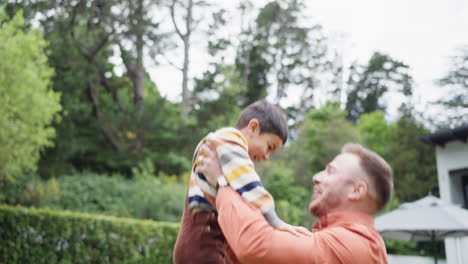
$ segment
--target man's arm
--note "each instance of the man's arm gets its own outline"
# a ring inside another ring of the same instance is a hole
[[[240,261],[244,263],[293,263],[297,264],[304,263],[322,263],[326,253],[320,245],[322,239],[314,234],[306,235],[294,235],[288,232],[282,232],[271,227],[260,212],[254,207],[246,202],[231,187],[226,187],[220,191],[216,200],[216,205],[218,212],[218,221],[225,236],[229,244]],[[328,263],[331,258],[327,258]]]

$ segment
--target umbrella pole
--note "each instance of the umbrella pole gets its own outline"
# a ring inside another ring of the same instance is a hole
[[[435,231],[433,231],[435,230],[431,231],[431,238],[433,251],[434,257],[434,263],[437,264],[438,260],[437,262],[437,253],[436,244],[435,235]]]

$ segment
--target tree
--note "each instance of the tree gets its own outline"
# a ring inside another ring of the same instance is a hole
[[[447,125],[452,127],[468,123],[468,57],[468,44],[458,50],[455,56],[452,57],[452,66],[445,76],[436,82],[442,87],[449,88],[447,94],[451,95],[437,102],[455,113],[449,115],[450,124]]]
[[[362,114],[372,112],[378,110],[386,112],[386,103],[383,96],[389,92],[396,92],[408,96],[412,94],[412,77],[408,74],[409,67],[405,64],[392,58],[387,55],[376,52],[370,59],[367,65],[360,71],[353,65],[348,83],[349,89],[346,105],[346,109],[348,112],[348,119],[355,122]]]
[[[7,16],[3,7],[0,7],[0,122],[2,126],[0,134],[0,181],[9,181],[26,172],[35,170],[40,152],[45,147],[53,145],[52,140],[55,135],[55,130],[50,124],[58,119],[61,108],[60,101],[60,95],[50,89],[53,70],[48,64],[45,49],[47,44],[40,31],[27,28],[21,11],[17,12],[10,21]]]
[[[302,89],[302,101],[310,101],[312,95],[311,91],[316,85],[317,80],[316,76],[325,64],[326,47],[320,25],[307,26],[303,25],[302,21],[304,17],[301,13],[304,8],[302,1],[295,1],[276,0],[268,3],[261,9],[253,25],[245,28],[243,34],[248,35],[239,46],[235,63],[243,74],[247,88],[248,102],[256,101],[259,96],[265,95],[266,87],[273,84],[276,88],[275,99],[278,104],[287,94],[289,89]]]
[[[401,114],[400,118],[396,123],[396,132],[393,138],[389,141],[388,146],[389,157],[387,158],[393,170],[394,174],[395,193],[402,202],[415,200],[427,195],[430,191],[435,195],[439,194],[434,148],[424,143],[417,139],[418,136],[429,132],[424,126],[415,119],[414,112],[411,106],[406,105],[402,105],[399,110]]]
[[[384,113],[381,111],[373,111],[375,112],[366,113],[361,115],[357,126],[359,130],[359,132],[363,139],[363,144],[367,147],[374,151],[386,159],[391,158],[393,155],[387,151],[389,151],[389,147],[392,143],[395,138],[396,138],[397,128],[395,124],[389,124],[385,119]]]
[[[206,3],[203,1],[185,0],[187,1],[177,0],[171,0],[170,9],[171,19],[176,33],[178,37],[182,40],[184,53],[183,60],[183,66],[177,69],[182,70],[182,112],[181,110],[182,117],[187,118],[191,105],[190,100],[190,92],[188,86],[188,79],[189,67],[190,55],[191,37],[197,25],[201,19],[194,19],[194,8],[200,6],[206,6]],[[180,9],[186,12],[182,17],[183,23],[183,29],[178,25],[176,11]]]

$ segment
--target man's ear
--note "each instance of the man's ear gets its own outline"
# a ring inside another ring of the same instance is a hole
[[[366,196],[368,191],[368,187],[366,182],[363,181],[359,181],[354,184],[352,191],[349,195],[349,198],[356,201],[364,199]]]
[[[248,132],[252,134],[253,135],[257,133],[260,133],[260,125],[258,120],[254,118],[250,120],[247,126],[248,128]]]

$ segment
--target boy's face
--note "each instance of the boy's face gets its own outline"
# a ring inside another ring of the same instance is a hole
[[[247,138],[248,144],[248,150],[250,158],[255,162],[266,160],[268,160],[270,155],[271,154],[281,149],[283,144],[281,138],[275,134],[269,133],[263,133],[255,132],[251,136]]]
[[[257,119],[253,119],[249,121],[247,126],[241,129],[241,131],[248,143],[248,150],[250,158],[254,162],[268,160],[270,155],[275,152],[281,149],[283,145],[282,139],[278,135],[271,133],[260,133],[261,129],[259,123]]]

